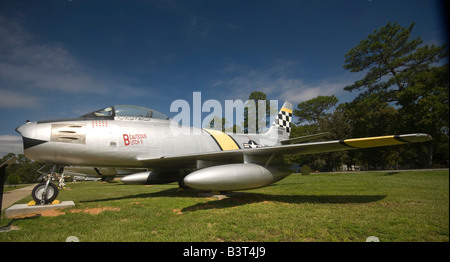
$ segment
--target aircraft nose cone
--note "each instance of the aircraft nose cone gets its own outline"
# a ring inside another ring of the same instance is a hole
[[[36,123],[34,122],[27,122],[27,123],[16,128],[15,131],[22,135],[24,137],[29,138],[33,138],[35,137]]]
[[[23,143],[25,155],[27,155],[27,149],[41,144],[46,142],[48,141],[44,140],[36,139],[36,135],[37,123],[35,122],[27,122],[27,123],[23,125],[18,127],[15,129],[18,133],[22,135],[23,139]]]

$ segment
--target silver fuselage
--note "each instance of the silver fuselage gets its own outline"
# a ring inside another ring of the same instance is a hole
[[[85,166],[94,168],[95,172],[101,176],[101,167],[140,169],[122,178],[122,182],[132,184],[138,183],[155,184],[178,182],[193,188],[204,190],[229,191],[254,188],[266,186],[286,177],[295,169],[294,165],[283,163],[284,155],[309,154],[430,141],[432,138],[426,134],[408,134],[305,143],[298,143],[315,136],[290,139],[293,105],[286,101],[267,132],[259,134],[228,134],[221,131],[202,128],[180,126],[159,112],[143,107],[124,105],[111,106],[73,119],[64,119],[47,121],[29,122],[16,129],[23,137],[25,155],[30,159],[64,166]]]
[[[121,167],[150,168],[141,161],[141,159],[163,158],[167,156],[190,155],[227,150],[240,149],[255,145],[248,142],[252,140],[259,146],[276,145],[277,141],[262,134],[225,135],[235,141],[234,147],[221,144],[228,142],[216,137],[208,130],[192,127],[183,127],[173,123],[169,120],[155,119],[146,119],[82,120],[76,119],[74,120],[65,120],[30,122],[18,128],[17,131],[21,133],[24,138],[24,150],[26,157],[38,161],[62,164],[63,165]]]

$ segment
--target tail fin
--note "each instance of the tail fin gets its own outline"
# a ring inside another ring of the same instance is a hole
[[[269,130],[267,134],[271,137],[277,137],[277,141],[285,140],[289,139],[291,130],[291,126],[293,109],[293,105],[289,102],[285,101],[276,118]]]

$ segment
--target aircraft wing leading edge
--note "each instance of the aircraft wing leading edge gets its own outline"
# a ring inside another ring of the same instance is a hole
[[[186,155],[179,155],[165,156],[157,158],[148,158],[142,157],[137,159],[146,166],[151,167],[166,166],[171,163],[175,166],[188,164],[195,165],[197,160],[202,160],[207,161],[243,163],[244,155],[267,157],[285,155],[291,155],[298,154],[302,155],[329,152],[347,150],[397,145],[420,142],[424,142],[432,140],[431,136],[427,134],[418,133],[416,134],[411,134],[384,136],[328,141],[286,145],[258,148],[223,151]]]

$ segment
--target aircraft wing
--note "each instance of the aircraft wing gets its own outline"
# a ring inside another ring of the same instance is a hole
[[[146,158],[144,157],[137,159],[146,166],[157,167],[166,167],[169,165],[172,167],[195,165],[198,160],[218,162],[237,163],[243,163],[244,155],[268,157],[275,155],[275,156],[299,154],[303,155],[310,154],[328,152],[347,150],[387,146],[429,141],[432,140],[430,135],[418,133],[419,134],[411,134],[384,136],[328,141],[297,144],[258,148],[223,151],[197,154],[164,156],[159,158]]]
[[[257,155],[269,155],[274,153],[284,155],[300,154],[301,155],[337,151],[368,148],[397,145],[409,143],[423,142],[431,140],[431,136],[424,134],[408,134],[406,135],[397,135],[373,137],[351,139],[330,141],[306,143],[292,145],[288,145],[264,148],[260,151],[250,152],[249,153]]]
[[[293,144],[298,144],[298,143],[314,139],[326,136],[332,134],[328,132],[323,132],[325,133],[313,134],[315,135],[310,135],[299,137],[294,138],[285,140],[282,140],[281,143],[282,145]]]

